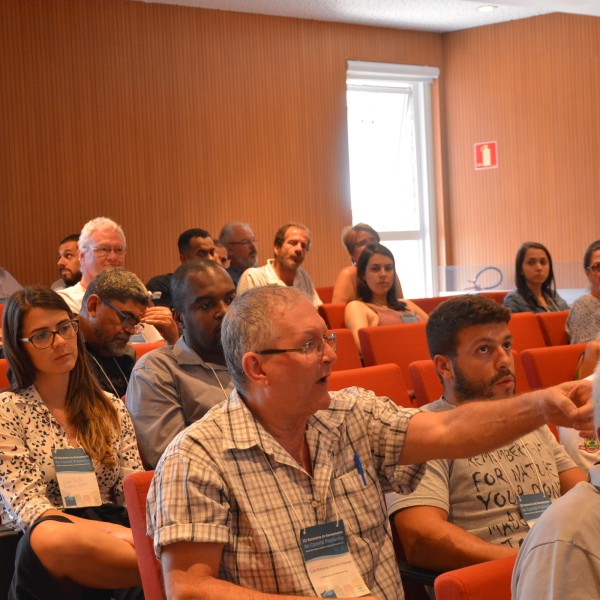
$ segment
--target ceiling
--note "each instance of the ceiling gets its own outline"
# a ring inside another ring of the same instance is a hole
[[[477,7],[488,3],[484,0],[138,0],[142,1],[202,8],[345,23],[435,32],[448,32],[556,12],[600,16],[600,2],[596,0],[503,0],[489,3],[497,7],[492,12],[480,12]]]

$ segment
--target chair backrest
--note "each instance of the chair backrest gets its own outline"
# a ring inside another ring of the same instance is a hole
[[[416,406],[422,406],[427,403],[432,402],[440,398],[443,392],[443,386],[438,376],[432,359],[411,362],[409,369],[415,397],[414,402]],[[522,363],[521,356],[517,351],[513,351],[516,380],[516,394],[524,393],[530,389],[530,384]]]
[[[430,358],[425,360],[413,361],[409,366],[409,371],[415,396],[414,401],[417,406],[422,406],[440,398],[443,393],[443,385],[439,378],[433,362]]]
[[[6,359],[0,357],[0,391],[8,387],[9,387],[10,383],[7,372],[9,367]]]
[[[493,300],[500,304],[502,304],[505,296],[507,295],[508,291],[483,291],[479,292],[476,292],[483,296]]]
[[[429,359],[429,354],[425,331],[425,322],[394,325],[362,328],[359,332],[359,337],[365,366],[369,366],[379,364],[394,363],[400,366],[405,382],[409,383],[411,380],[408,365],[415,360]]]
[[[315,288],[318,295],[323,303],[330,303],[332,302],[334,286],[321,286]]]
[[[124,490],[131,527],[136,549],[136,553],[145,597],[150,600],[166,600],[164,589],[160,564],[154,553],[152,538],[146,537],[146,500],[149,487],[155,471],[143,471],[129,475],[124,482]]]
[[[569,339],[565,327],[567,318],[569,314],[568,310],[562,311],[537,313],[536,316],[541,330],[548,346],[559,345],[569,345]]]
[[[429,314],[436,308],[439,304],[448,299],[447,297],[427,297],[423,298],[410,299],[422,309]]]
[[[324,303],[318,307],[318,312],[325,322],[328,328],[331,329],[345,328],[345,308],[346,304],[342,303]]]
[[[434,584],[436,600],[490,600],[511,600],[511,579],[516,557],[512,556],[496,560],[477,564],[443,573],[436,578]]]
[[[132,344],[136,354],[136,360],[137,360],[146,353],[158,348],[165,346],[165,340],[158,340],[160,341],[152,342],[136,343]]]
[[[570,345],[552,346],[541,348],[534,348],[523,351],[521,355],[522,363],[530,385],[532,389],[543,388],[559,384],[566,381],[574,380],[579,357],[586,347],[585,343]]]
[[[362,362],[351,331],[347,329],[331,329],[330,331],[336,333],[337,340],[336,345],[337,360],[332,366],[332,371],[338,371],[350,369],[358,369],[362,367]]]
[[[389,398],[397,405],[409,408],[413,407],[409,397],[408,389],[398,365],[392,364],[387,364],[332,372],[329,381],[329,390],[332,391],[354,386],[360,387],[371,390],[378,396],[385,396]]]
[[[540,327],[539,322],[534,313],[525,312],[513,314],[508,325],[513,337],[513,349],[520,352],[529,348],[546,347],[546,341]]]

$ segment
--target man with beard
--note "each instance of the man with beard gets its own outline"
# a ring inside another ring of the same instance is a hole
[[[149,298],[146,290],[142,283],[133,273],[121,268],[113,268],[101,271],[90,283],[85,292],[79,317],[80,327],[85,339],[88,356],[103,389],[120,397],[125,394],[129,378],[136,360],[136,354],[129,342],[131,336],[142,329],[141,320],[149,304]]]
[[[64,238],[59,244],[57,264],[60,275],[60,279],[53,283],[51,287],[55,291],[72,286],[79,282],[82,276],[80,268],[78,242],[79,238],[79,234],[73,234]]]
[[[247,269],[257,266],[258,256],[257,241],[252,229],[248,223],[238,222],[230,222],[223,226],[219,235],[219,242],[226,250],[230,263],[226,268],[236,287],[242,274]]]
[[[171,294],[175,319],[183,329],[183,334],[173,346],[166,346],[145,354],[135,366],[127,389],[126,402],[133,421],[142,458],[147,468],[154,468],[164,450],[172,439],[190,424],[199,419],[213,406],[226,399],[234,387],[226,367],[221,342],[221,322],[235,296],[235,286],[226,271],[212,260],[200,259],[183,263],[171,277]]]
[[[548,428],[544,426],[495,451],[463,459],[430,461],[425,475],[414,492],[406,496],[388,495],[388,509],[398,533],[408,561],[415,566],[436,570],[450,570],[515,554],[534,521],[528,517],[528,508],[535,504],[544,507],[584,479],[584,475],[558,443]],[[463,295],[447,300],[432,312],[426,327],[429,350],[444,388],[442,399],[424,406],[424,410],[436,412],[448,411],[477,399],[502,399],[514,396],[516,379],[511,346],[512,337],[508,325],[511,312],[494,301],[478,295]]]
[[[274,242],[274,258],[268,260],[264,267],[247,269],[242,275],[237,286],[237,290],[240,295],[249,289],[273,284],[293,287],[305,293],[316,308],[322,303],[309,276],[301,267],[311,246],[310,230],[306,226],[299,223],[287,223],[277,231]]]

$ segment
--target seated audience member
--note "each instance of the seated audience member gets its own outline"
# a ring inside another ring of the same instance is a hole
[[[571,344],[593,341],[600,336],[600,239],[587,246],[584,258],[584,269],[591,287],[590,292],[576,300],[573,304],[567,319],[566,328]]]
[[[488,451],[542,425],[546,419],[589,426],[589,406],[576,409],[569,395],[579,403],[589,399],[590,382],[576,382],[498,402],[473,403],[471,408],[438,413],[399,408],[389,400],[357,388],[328,393],[327,383],[335,357],[335,340],[305,294],[291,287],[271,286],[251,289],[232,303],[222,325],[222,339],[227,365],[236,387],[227,400],[211,410],[203,419],[192,424],[171,443],[157,466],[148,497],[148,531],[162,565],[167,597],[175,599],[193,597],[214,600],[245,597],[265,600],[274,596],[346,597],[402,598],[401,583],[381,490],[409,493],[425,473],[425,461],[438,457],[450,458]],[[340,553],[326,573],[314,568],[313,548],[332,537]]]
[[[132,369],[136,361],[135,349],[129,343],[130,337],[142,329],[141,319],[150,302],[146,289],[140,280],[133,273],[120,268],[103,270],[94,278],[86,289],[78,319],[85,341],[85,345],[90,361],[102,388],[120,398],[125,394]]]
[[[373,228],[366,224],[362,223],[358,223],[352,227],[346,227],[342,233],[342,241],[348,252],[353,265],[343,268],[340,272],[335,283],[332,298],[332,303],[347,303],[357,298],[357,270],[356,265],[361,254],[365,247],[369,244],[376,244],[380,243],[380,239],[379,235]],[[396,273],[395,278],[397,297],[402,299],[403,295],[400,282]]]
[[[210,260],[217,260],[216,255],[215,243],[207,230],[197,228],[185,230],[178,238],[178,246],[180,262],[182,264],[188,261],[203,258]],[[173,306],[171,297],[170,284],[172,273],[156,276],[149,281],[146,286],[152,295],[153,303],[157,306],[167,306],[170,310]]]
[[[224,245],[219,242],[220,241],[215,241],[215,255],[218,263],[226,270],[229,268],[231,262],[228,256],[227,250]]]
[[[556,600],[593,598],[598,593],[600,578],[600,558],[597,547],[597,541],[600,522],[600,465],[596,464],[590,468],[588,481],[580,483],[545,511],[525,540],[519,551],[512,578],[512,599],[517,600]],[[594,429],[596,436],[600,436],[600,368],[595,372],[593,397],[595,417]]]
[[[388,495],[388,506],[408,560],[412,565],[435,570],[448,570],[515,554],[529,529],[526,516],[520,510],[520,503],[526,503],[527,495],[540,493],[540,499],[549,504],[585,477],[545,425],[530,433],[513,436],[514,440],[495,451],[460,459],[429,461],[426,473],[414,493],[404,496]],[[445,301],[432,312],[426,327],[430,352],[444,387],[443,398],[422,408],[430,412],[452,412],[459,406],[469,413],[476,399],[502,400],[501,404],[514,396],[516,380],[511,345],[512,336],[508,327],[511,312],[494,301],[479,295],[462,295]]]
[[[167,445],[183,429],[203,416],[209,408],[224,400],[233,387],[226,367],[221,344],[221,326],[222,320],[235,296],[235,288],[231,279],[224,269],[214,262],[206,260],[197,260],[184,263],[175,272],[171,280],[171,288],[175,317],[183,328],[183,334],[174,346],[160,348],[142,356],[134,368],[127,391],[126,400],[137,433],[140,450],[145,463],[150,468],[154,468]]]
[[[85,224],[81,232],[78,244],[79,248],[79,258],[82,277],[80,281],[72,286],[58,291],[68,304],[73,313],[79,313],[85,291],[92,280],[98,273],[107,268],[124,267],[126,250],[125,236],[121,227],[113,221],[105,217],[98,217]],[[168,308],[156,306],[150,306],[146,311],[142,321],[145,325],[143,337],[149,342],[160,340],[161,336],[170,344],[175,342],[179,336],[179,331]]]
[[[123,481],[127,475],[142,468],[133,428],[127,410],[121,400],[101,390],[86,360],[83,336],[78,333],[78,323],[62,298],[49,288],[31,287],[15,293],[5,307],[3,318],[5,350],[12,374],[12,391],[0,393],[0,521],[4,527],[25,532],[18,545],[10,599],[60,600],[66,598],[143,598],[140,588],[133,597],[133,590],[111,591],[141,585],[135,550],[124,506]],[[60,474],[70,460],[78,462],[82,468],[82,476],[61,479]],[[94,594],[88,588],[106,591]]]
[[[0,298],[8,298],[15,292],[23,288],[21,285],[5,268],[0,267]]]
[[[503,303],[512,313],[529,312],[537,313],[544,312],[554,312],[568,309],[568,304],[556,293],[551,254],[544,245],[534,242],[526,242],[519,249],[516,256],[515,267],[515,273],[516,289],[505,296]]]
[[[369,326],[389,325],[428,320],[428,314],[410,300],[398,300],[396,285],[396,276],[394,256],[389,249],[380,244],[373,244],[366,247],[361,254],[357,266],[357,299],[347,303],[345,310],[345,325],[351,330],[358,348],[360,349],[360,342],[358,336],[359,329]]]
[[[223,226],[219,235],[219,242],[226,248],[230,262],[230,264],[227,270],[231,277],[236,287],[243,272],[249,268],[256,267],[258,260],[258,256],[257,241],[252,229],[249,224],[241,222],[232,222]]]
[[[301,267],[311,246],[310,230],[305,226],[298,223],[288,223],[277,231],[274,242],[274,258],[268,260],[266,266],[247,269],[242,275],[237,286],[237,290],[240,295],[249,289],[268,285],[291,286],[305,293],[316,307],[322,304],[310,277]]]
[[[51,288],[56,291],[72,286],[79,282],[82,276],[80,268],[78,246],[79,234],[73,234],[64,238],[59,244],[57,264],[60,274],[60,278],[52,284]]]

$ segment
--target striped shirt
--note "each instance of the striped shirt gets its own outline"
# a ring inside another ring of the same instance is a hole
[[[306,437],[313,465],[312,477],[293,459],[254,417],[236,392],[174,439],[158,464],[148,497],[148,535],[153,537],[156,554],[160,557],[161,547],[180,541],[224,543],[218,577],[251,589],[277,594],[316,595],[306,571],[300,545],[300,530],[305,527],[343,519],[350,551],[361,575],[373,594],[380,600],[404,598],[393,548],[382,492],[393,490],[402,493],[412,492],[424,474],[425,465],[399,466],[398,462],[410,418],[418,410],[398,408],[390,401],[358,387],[331,393],[331,406],[308,418]],[[366,486],[357,470],[355,454],[359,455],[367,482]]]

